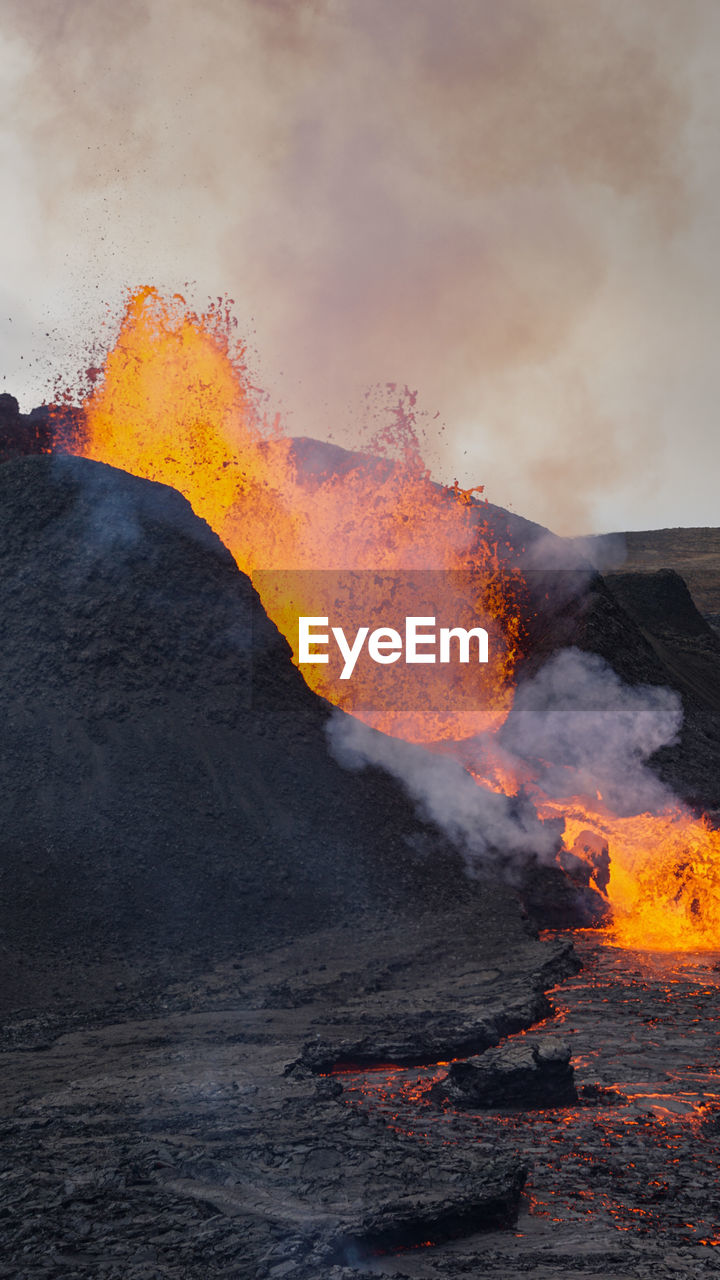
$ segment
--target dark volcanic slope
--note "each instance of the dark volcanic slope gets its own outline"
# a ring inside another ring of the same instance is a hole
[[[329,756],[323,731],[329,708],[309,691],[290,660],[290,651],[226,549],[177,493],[88,461],[47,457],[18,457],[0,466],[0,591],[3,826],[0,835],[0,930],[10,951],[99,954],[100,943],[197,954],[246,949],[312,930],[331,919],[355,921],[365,912],[412,913],[429,904],[445,910],[477,894],[435,832],[423,825],[400,787],[381,771],[350,775]],[[686,718],[680,745],[664,752],[656,763],[679,793],[705,807],[720,805],[720,737],[717,696],[720,655],[712,634],[672,583],[661,584],[662,603],[620,577],[606,580],[576,561],[573,570],[532,568],[528,575],[537,608],[530,618],[530,675],[548,654],[568,643],[599,652],[629,681],[672,685],[683,694]],[[528,549],[531,565],[553,560],[560,539],[522,521],[508,533]],[[673,634],[658,634],[658,616],[673,616]],[[502,893],[496,909],[518,919]]]
[[[659,685],[674,689],[682,696],[683,722],[677,745],[660,750],[650,762],[672,788],[688,802],[704,810],[720,808],[720,641],[698,612],[681,578],[675,573],[627,574],[588,577],[573,596],[569,591],[567,576],[558,575],[564,590],[559,601],[541,602],[529,628],[534,640],[529,671],[535,670],[547,652],[568,645],[600,654],[628,684]]]
[[[611,590],[624,609],[638,624],[663,664],[673,673],[675,685],[689,696],[704,704],[720,715],[720,636],[698,611],[684,579],[673,570],[666,569],[651,573],[613,573],[606,579]]]
[[[397,784],[381,772],[347,773],[327,753],[323,728],[329,709],[305,685],[290,659],[290,651],[226,549],[178,493],[86,460],[27,457],[0,466],[0,695],[3,730],[0,763],[2,796],[0,928],[5,946],[65,954],[62,948],[94,954],[101,944],[170,946],[207,953],[229,945],[239,950],[379,909],[412,912],[414,902],[449,906],[474,894],[456,860],[431,856],[441,841],[416,816]]]
[[[594,547],[602,557],[605,547],[617,548],[621,539],[624,543],[622,569],[627,572],[651,572],[663,569],[673,569],[684,578],[699,611],[713,626],[720,627],[720,528],[670,528],[650,531],[630,531],[621,535],[615,534],[587,539],[591,555]]]
[[[343,1103],[342,1085],[315,1076],[320,1061],[420,1061],[475,1051],[551,1013],[543,991],[576,967],[567,945],[534,939],[507,888],[471,885],[458,862],[385,774],[344,772],[328,755],[323,728],[330,709],[305,687],[284,642],[225,548],[176,492],[88,461],[22,456],[0,467],[0,658],[2,826],[0,830],[1,1076],[0,1115],[5,1160],[0,1275],[148,1280],[266,1280],[365,1275],[379,1249],[462,1232],[475,1253],[477,1233],[513,1223],[527,1166],[510,1150],[498,1156],[452,1149],[359,1117]],[[451,1256],[438,1274],[456,1275]]]

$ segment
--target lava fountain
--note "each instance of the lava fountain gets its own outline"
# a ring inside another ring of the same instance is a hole
[[[341,593],[343,620],[352,627],[366,624],[369,604],[361,585],[368,570],[401,612],[423,614],[424,606],[418,575],[433,571],[434,613],[441,581],[440,610],[458,626],[472,627],[480,616],[490,633],[490,661],[482,676],[482,698],[477,698],[477,669],[468,664],[453,676],[454,685],[420,701],[403,668],[364,667],[357,681],[341,683],[326,667],[307,668],[306,678],[320,695],[384,732],[450,751],[454,743],[482,733],[489,766],[477,780],[512,795],[524,788],[543,818],[564,818],[566,852],[583,853],[582,833],[588,830],[608,843],[611,862],[607,894],[613,910],[615,940],[620,946],[691,950],[720,948],[720,834],[678,803],[662,813],[617,817],[607,811],[599,797],[576,797],[559,805],[527,776],[509,775],[493,757],[493,735],[505,720],[513,702],[513,673],[522,649],[521,577],[511,544],[490,526],[476,492],[435,485],[423,462],[416,432],[413,396],[396,393],[390,425],[368,441],[366,453],[349,455],[344,469],[302,474],[296,442],[263,415],[261,394],[252,386],[228,305],[220,300],[201,315],[191,313],[180,294],[166,300],[150,287],[132,293],[115,343],[83,404],[83,426],[72,444],[72,451],[178,489],[230,549],[240,569],[251,577],[271,618],[293,645],[297,616],[326,613]],[[436,667],[423,670],[428,682],[442,677]]]
[[[483,702],[468,696],[461,725],[452,707],[419,705],[416,690],[404,687],[405,671],[371,668],[350,686],[315,666],[306,676],[318,693],[383,730],[420,743],[479,732],[502,724],[512,699],[512,674],[519,647],[518,617],[509,607],[512,574],[471,493],[445,490],[432,482],[421,458],[413,425],[412,405],[397,400],[392,428],[371,441],[374,454],[358,455],[356,464],[342,475],[325,475],[308,484],[300,478],[293,440],[263,419],[243,361],[243,350],[233,343],[229,311],[220,303],[201,316],[189,314],[179,295],[167,302],[148,287],[131,296],[115,347],[107,357],[103,376],[85,402],[86,435],[76,446],[84,455],[178,489],[214,529],[259,590],[266,610],[291,643],[298,614],[310,616],[329,611],[324,591],[343,595],[343,615],[349,626],[365,624],[368,599],[361,587],[363,571],[388,572],[387,591],[411,593],[407,614],[423,614],[423,599],[417,598],[418,572],[442,571],[445,611],[461,626],[477,625],[478,609],[489,619],[491,661],[485,674]],[[391,446],[397,455],[394,460],[381,456]],[[461,673],[470,690],[471,670]],[[333,571],[323,588],[322,572]],[[411,573],[410,587],[400,571]]]

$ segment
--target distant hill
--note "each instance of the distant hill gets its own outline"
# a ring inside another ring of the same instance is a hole
[[[608,552],[614,553],[624,538],[625,555],[621,562],[615,557],[617,568],[627,572],[648,572],[664,569],[672,569],[684,579],[700,613],[715,629],[720,629],[720,528],[669,528],[657,530],[626,532],[622,534],[603,535],[587,539],[587,550],[591,557],[595,549],[599,567],[606,563]]]

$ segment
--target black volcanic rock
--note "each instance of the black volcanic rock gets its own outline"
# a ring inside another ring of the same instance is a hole
[[[5,1224],[1,1273],[207,1280],[211,1277],[348,1277],[395,1263],[376,1254],[451,1239],[447,1253],[431,1250],[426,1273],[451,1276],[482,1271],[490,1253],[507,1274],[496,1232],[514,1221],[527,1165],[500,1126],[488,1152],[470,1128],[415,1135],[397,1125],[394,1105],[369,1115],[346,1104],[343,1084],[308,1072],[346,1056],[424,1060],[449,1048],[473,1051],[552,1013],[543,991],[577,967],[567,944],[531,938],[507,889],[491,883],[469,884],[458,860],[390,778],[376,770],[349,775],[328,755],[324,729],[330,709],[307,689],[256,594],[217,538],[176,492],[82,460],[23,457],[0,468],[0,601],[3,825],[0,831],[2,999],[15,1015],[2,1017]],[[507,1105],[546,1105],[569,1098],[568,1061],[524,1041],[499,1055]],[[37,962],[41,987],[22,976]],[[167,984],[147,979],[163,963]],[[75,984],[63,1008],[62,982]]]
[[[3,728],[0,755],[2,793],[0,943],[14,953],[101,956],[106,946],[199,956],[247,949],[309,932],[330,920],[358,928],[365,912],[412,915],[422,907],[444,910],[474,902],[484,915],[494,912],[521,938],[520,914],[508,891],[470,885],[459,858],[433,828],[422,823],[398,783],[378,769],[349,774],[328,753],[324,727],[331,709],[308,689],[291,660],[289,646],[266,616],[256,593],[219,540],[177,492],[84,459],[22,458],[0,467],[0,706]]]
[[[401,787],[379,770],[350,775],[328,755],[324,729],[330,708],[309,691],[290,660],[289,649],[227,551],[178,494],[96,463],[61,456],[15,459],[0,469],[2,548],[0,571],[4,733],[0,761],[7,811],[0,849],[9,883],[18,885],[12,911],[0,925],[11,945],[63,946],[72,932],[90,952],[99,938],[122,947],[152,934],[158,948],[261,944],[315,928],[329,917],[356,921],[367,911],[411,911],[433,900],[441,909],[474,894],[448,844],[419,818]],[[525,567],[526,654],[518,679],[530,678],[550,655],[568,644],[601,654],[627,682],[671,685],[683,695],[686,719],[680,744],[657,754],[655,766],[679,794],[708,808],[719,803],[720,739],[711,691],[717,643],[688,600],[674,608],[674,647],[657,630],[639,595],[617,578],[604,579],[572,549],[541,527],[481,502],[477,519],[489,522],[509,559]],[[602,921],[603,901],[590,887],[571,883],[556,869],[528,866],[521,889],[531,916],[552,928]],[[310,441],[295,441],[296,456],[309,481],[356,463],[360,455]],[[16,401],[6,396],[5,419],[20,422]],[[677,638],[687,627],[693,654]]]
[[[46,406],[35,409],[28,414],[21,414],[17,399],[8,393],[0,393],[0,463],[15,457],[49,453],[57,442],[63,439],[72,422],[79,422],[79,411],[68,408],[53,410]]]
[[[542,943],[524,926],[517,901],[502,884],[470,882],[458,857],[434,828],[420,821],[400,786],[380,770],[347,773],[330,757],[324,731],[331,708],[308,689],[253,588],[222,544],[176,492],[89,461],[25,456],[0,466],[0,779],[4,817],[0,830],[3,1098],[1,1112],[5,1164],[2,1274],[122,1275],[123,1279],[296,1276],[298,1280],[353,1273],[380,1252],[466,1238],[513,1224],[527,1165],[512,1149],[480,1155],[474,1145],[418,1140],[346,1105],[343,1085],[292,1067],[307,1044],[426,1057],[442,1045],[489,1044],[551,1011],[543,992],[578,966],[567,943]]]
[[[720,714],[720,637],[697,610],[685,580],[673,570],[665,569],[650,573],[613,573],[607,580],[610,589],[624,610],[635,622],[687,701]]]
[[[571,1052],[568,1044],[553,1039],[539,1040],[524,1038],[496,1048],[489,1049],[479,1056],[451,1064],[447,1077],[437,1085],[437,1094],[456,1106],[481,1109],[538,1108],[566,1105],[577,1101],[573,1069],[570,1063]]]
[[[648,763],[680,798],[699,809],[712,810],[720,807],[720,639],[698,612],[682,579],[675,573],[639,574],[609,573],[605,578],[591,568],[533,569],[526,570],[527,596],[520,604],[526,621],[525,654],[517,669],[518,682],[532,678],[551,655],[570,646],[602,657],[628,685],[662,686],[675,690],[682,699],[683,723],[677,744],[660,749]],[[550,534],[541,543],[547,549]]]
[[[674,790],[698,809],[720,810],[720,638],[697,609],[687,584],[677,572],[668,569],[651,572],[611,573],[605,581],[614,599],[639,633],[643,644],[652,654],[653,671],[648,678],[648,683],[662,683],[676,690],[682,697],[684,720],[678,744],[661,750],[654,759],[654,767]]]
[[[0,424],[5,425],[10,424],[18,419],[20,415],[19,403],[15,397],[9,393],[4,392],[0,394]]]
[[[691,528],[672,528],[609,534],[586,539],[584,544],[591,559],[599,561],[610,553],[613,557],[613,566],[624,573],[649,574],[662,570],[674,570],[687,584],[695,604],[703,617],[717,629],[720,625],[720,527]]]
[[[612,912],[607,899],[589,883],[588,866],[572,855],[563,857],[562,852],[559,856],[560,865],[547,866],[539,864],[525,868],[521,883],[521,899],[530,917],[541,924],[543,928],[561,930],[565,929],[605,927],[611,923]]]

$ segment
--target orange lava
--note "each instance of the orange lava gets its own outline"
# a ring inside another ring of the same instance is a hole
[[[489,664],[434,668],[440,686],[428,699],[427,667],[381,666],[367,659],[350,681],[341,682],[332,666],[303,667],[304,676],[318,693],[376,727],[419,743],[468,735],[502,724],[512,699],[512,673],[518,650],[518,619],[506,605],[508,573],[471,491],[434,485],[422,461],[411,423],[397,411],[394,424],[372,443],[377,451],[392,438],[399,458],[360,455],[343,475],[299,476],[291,439],[263,421],[237,344],[232,343],[228,312],[220,303],[201,317],[190,313],[179,295],[168,301],[147,287],[131,295],[116,344],[85,402],[85,437],[76,446],[84,455],[179,489],[230,549],[240,569],[250,575],[269,614],[295,649],[298,615],[335,617],[352,635],[359,625],[391,625],[397,616],[437,616],[439,626],[478,626],[478,616],[489,633]]]
[[[697,818],[680,802],[659,814],[645,813],[620,818],[608,810],[599,796],[550,799],[537,784],[528,765],[514,778],[504,759],[494,760],[491,738],[481,770],[472,769],[478,783],[514,796],[522,786],[542,818],[563,820],[563,852],[577,856],[591,866],[590,885],[608,899],[613,918],[611,939],[616,946],[637,950],[690,951],[720,950],[720,834],[705,817]],[[609,880],[596,872],[592,845],[600,848],[605,844],[609,852]]]
[[[100,375],[96,368],[84,407],[84,433],[73,445],[78,453],[178,489],[216,532],[257,587],[266,610],[294,648],[298,615],[341,615],[345,629],[378,624],[379,613],[392,606],[397,616],[435,614],[439,625],[484,626],[489,630],[489,665],[422,669],[364,663],[353,680],[342,682],[333,666],[304,667],[305,678],[318,693],[381,730],[418,742],[447,744],[501,726],[511,706],[513,668],[519,654],[521,628],[511,589],[519,579],[505,548],[498,545],[472,492],[433,484],[421,458],[411,419],[397,405],[394,427],[369,443],[373,453],[353,455],[345,471],[306,475],[300,473],[292,440],[262,418],[259,395],[249,379],[226,305],[219,303],[200,316],[191,313],[179,294],[167,301],[147,287],[131,295],[115,344]],[[690,950],[720,947],[720,834],[679,807],[660,816],[614,817],[597,804],[576,800],[553,803],[500,761],[489,759],[481,781],[510,795],[525,786],[543,817],[564,817],[566,848],[586,829],[607,840],[612,860],[607,895],[614,911],[615,941],[622,947]],[[381,456],[391,434],[396,456]]]
[[[650,950],[720,950],[720,831],[714,830],[704,818],[698,819],[680,804],[660,815],[644,814],[622,818],[564,804],[565,845],[572,848],[576,837],[589,828],[606,838],[611,855],[607,895],[613,910],[613,941],[621,947]]]

